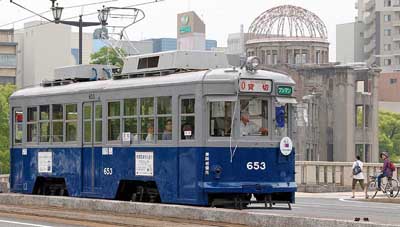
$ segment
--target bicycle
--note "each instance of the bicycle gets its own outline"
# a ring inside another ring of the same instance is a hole
[[[399,182],[398,180],[393,178],[394,177],[385,177],[381,179],[381,191],[389,198],[396,198],[398,195],[400,191],[400,187]],[[371,197],[373,200],[377,194],[379,190],[378,189],[378,176],[376,175],[374,176],[369,176],[370,179],[368,183],[368,187],[367,190],[370,191],[374,191],[374,193]],[[387,178],[386,179],[386,180],[383,179]]]

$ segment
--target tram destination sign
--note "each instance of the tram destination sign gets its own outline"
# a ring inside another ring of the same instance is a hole
[[[259,93],[271,93],[272,91],[272,81],[270,80],[257,80],[245,79],[241,79],[240,78],[239,83],[240,92]]]
[[[278,86],[277,91],[278,95],[283,95],[288,96],[292,95],[293,91],[293,87],[289,86]]]

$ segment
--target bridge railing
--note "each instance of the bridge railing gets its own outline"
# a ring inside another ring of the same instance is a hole
[[[0,174],[0,192],[9,192],[9,175],[7,174]]]
[[[351,189],[352,179],[353,179],[352,170],[352,166],[353,162],[330,162],[308,161],[296,161],[296,182],[298,185],[298,191],[317,192],[340,191],[347,191]],[[368,177],[374,175],[379,172],[382,165],[382,163],[364,163],[363,170],[364,175],[367,181]],[[399,174],[400,167],[397,163],[396,170],[393,176],[398,178]]]

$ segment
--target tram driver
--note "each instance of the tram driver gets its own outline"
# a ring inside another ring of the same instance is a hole
[[[263,127],[261,127],[252,121],[250,121],[249,113],[246,111],[242,111],[241,114],[240,134],[243,136],[260,135],[258,134],[264,135],[268,135],[268,129]]]

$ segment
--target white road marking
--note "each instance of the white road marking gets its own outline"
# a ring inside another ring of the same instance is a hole
[[[17,225],[31,226],[36,227],[51,227],[53,226],[41,225],[29,223],[19,222],[4,220],[0,219],[0,223],[16,224]]]
[[[363,204],[365,208],[366,203],[367,204],[371,204],[386,205],[383,207],[374,206],[373,208],[391,209],[399,209],[400,205],[398,204],[387,203],[377,202],[368,202],[358,201],[354,201],[342,198],[338,200],[346,203],[350,203]],[[390,204],[392,206],[387,206]]]
[[[363,209],[369,209],[368,205],[376,204],[373,207],[373,208],[391,210],[398,210],[400,206],[400,205],[396,204],[391,204],[391,206],[388,206],[388,203],[377,203],[369,202],[357,201],[349,200],[345,198],[338,198],[339,201],[347,203],[347,205],[338,205],[338,207],[342,207],[353,208],[355,207]],[[318,202],[312,203],[308,202],[298,202],[295,204],[293,204],[293,207],[317,207],[330,209],[332,205],[330,203]],[[376,205],[385,205],[383,206],[375,206]]]

